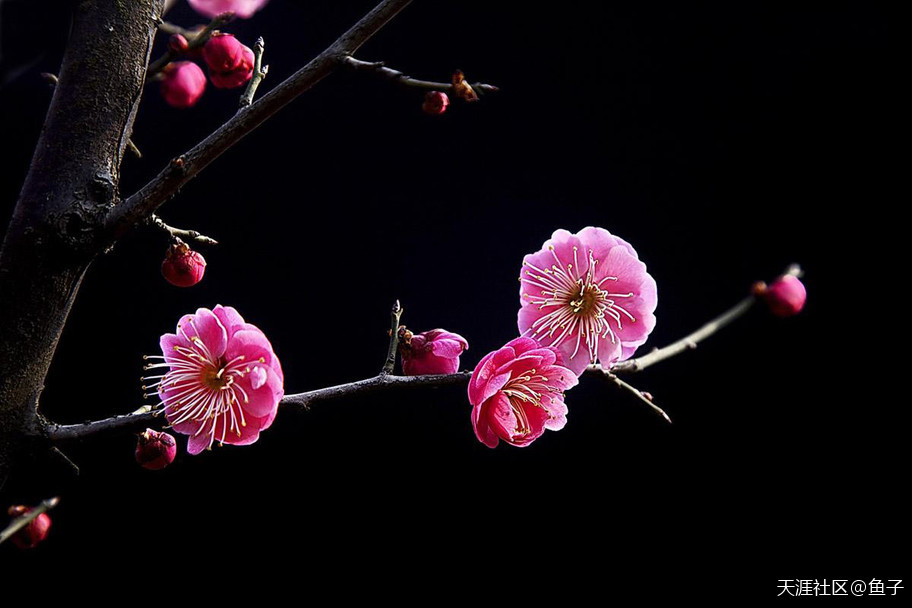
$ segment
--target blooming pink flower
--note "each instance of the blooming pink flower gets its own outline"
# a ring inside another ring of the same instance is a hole
[[[802,310],[806,302],[807,296],[806,288],[797,276],[787,274],[778,278],[769,286],[762,284],[755,288],[755,292],[763,296],[771,311],[776,315],[782,317],[794,316]]]
[[[174,459],[176,455],[177,444],[175,438],[168,433],[156,431],[152,429],[147,429],[138,436],[135,456],[137,463],[144,468],[152,470],[159,470],[168,466]]]
[[[552,347],[543,347],[533,339],[521,337],[508,342],[504,347],[485,356],[474,370],[468,386],[469,401],[473,405],[472,422],[476,435],[481,442],[494,449],[500,440],[524,448],[544,433],[545,429],[560,430],[566,423],[567,408],[564,402],[563,391],[577,385],[577,374],[562,365],[560,353]]]
[[[639,345],[643,344],[654,327],[657,298],[656,284],[630,244],[601,228],[587,227],[574,235],[565,230],[557,230],[539,252],[525,256],[520,281],[521,307],[518,314],[518,324],[521,335],[528,336],[560,351],[568,367],[578,374],[589,364],[599,361],[606,369],[615,362],[629,358]]]
[[[161,85],[161,93],[166,103],[177,108],[187,108],[195,105],[203,94],[206,84],[206,78],[200,67],[192,62],[186,61],[171,62],[162,70],[163,78]]]
[[[448,97],[445,93],[438,91],[429,91],[426,95],[422,105],[422,110],[429,115],[440,115],[445,112],[450,102]]]
[[[400,343],[400,352],[402,359],[403,374],[408,375],[452,374],[459,370],[459,357],[468,347],[467,341],[460,335],[441,329],[435,329],[417,334],[411,334],[407,329],[404,333],[404,338]]]
[[[213,18],[225,12],[233,12],[238,17],[244,19],[248,19],[256,12],[263,8],[268,2],[268,0],[188,0],[189,3],[196,12],[207,17]]]
[[[160,341],[163,354],[163,362],[147,365],[145,369],[168,368],[164,375],[145,378],[159,380],[148,388],[157,387],[166,418],[175,431],[189,436],[188,453],[197,454],[216,442],[240,445],[255,443],[261,431],[270,426],[277,412],[279,402],[283,396],[283,374],[279,361],[262,331],[245,321],[234,308],[218,306],[211,310],[203,308],[181,318],[175,334],[164,334]]]

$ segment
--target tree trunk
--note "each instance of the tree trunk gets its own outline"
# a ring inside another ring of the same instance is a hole
[[[73,23],[58,82],[33,159],[0,252],[0,456],[0,483],[15,459],[32,451],[31,441],[42,436],[42,426],[37,412],[38,401],[56,346],[82,278],[92,259],[110,244],[103,227],[103,218],[119,200],[118,187],[120,166],[140,100],[153,39],[164,0],[85,0],[75,3]]]

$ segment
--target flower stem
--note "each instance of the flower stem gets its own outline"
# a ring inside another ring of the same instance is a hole
[[[240,108],[244,108],[250,105],[258,87],[267,74],[269,65],[263,66],[262,61],[265,45],[263,37],[259,37],[255,42],[254,51],[254,64],[253,73],[251,78],[244,93],[241,97],[239,103]]]
[[[387,375],[392,374],[394,370],[398,346],[398,339],[399,321],[404,310],[397,299],[391,310],[390,337],[389,347],[386,360],[381,371],[381,375]]]
[[[59,501],[59,497],[54,497],[44,500],[36,506],[32,508],[26,513],[16,518],[4,529],[0,533],[0,545],[14,535],[19,530],[27,525],[39,516],[57,505]]]

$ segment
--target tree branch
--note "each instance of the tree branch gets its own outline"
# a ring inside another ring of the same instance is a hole
[[[17,517],[5,528],[0,533],[0,545],[13,536],[17,532],[28,524],[42,514],[55,507],[59,502],[59,497],[54,497],[44,500],[36,506],[32,508],[27,512]]]
[[[105,224],[109,239],[114,240],[144,220],[183,186],[223,153],[298,96],[309,89],[344,63],[346,58],[357,50],[399,12],[409,4],[412,0],[384,0],[329,47],[305,66],[257,101],[239,110],[233,117],[200,143],[179,157],[181,162],[172,162],[156,177],[127,199],[110,209]]]
[[[404,311],[398,300],[394,304],[391,311],[390,340],[387,356],[385,362],[381,371],[381,375],[388,375],[393,373],[396,359],[398,343],[399,327],[399,323],[401,316]]]
[[[365,62],[350,56],[344,60],[347,66],[357,71],[368,71],[403,86],[429,91],[438,91],[453,94],[454,90],[454,85],[450,83],[428,81],[413,79],[402,72],[385,66],[383,62]],[[481,94],[496,92],[500,89],[495,86],[479,82],[470,85],[475,92]]]
[[[173,237],[189,241],[193,241],[209,245],[216,245],[219,243],[214,239],[202,234],[197,231],[176,228],[166,224],[157,214],[152,214],[150,218],[150,222],[157,227],[167,232]]]
[[[696,331],[673,343],[663,348],[654,350],[648,354],[641,357],[620,362],[611,367],[610,372],[596,368],[606,374],[639,372],[652,365],[686,351],[695,349],[700,341],[704,340],[743,315],[751,308],[756,300],[755,296],[751,295],[744,299],[727,311],[709,322]]]

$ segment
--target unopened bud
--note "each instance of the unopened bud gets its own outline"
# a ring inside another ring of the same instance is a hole
[[[185,36],[181,34],[174,34],[170,36],[168,45],[170,52],[180,55],[186,53],[189,49],[189,43]]]
[[[206,84],[206,78],[201,68],[191,61],[179,61],[170,63],[164,68],[162,74],[161,93],[166,102],[173,107],[180,108],[187,108],[195,105],[204,92]]]
[[[445,93],[438,91],[431,91],[426,94],[422,107],[422,110],[429,115],[442,115],[446,110],[450,102],[448,97]]]
[[[777,279],[762,292],[763,297],[774,314],[781,317],[788,317],[798,314],[804,307],[807,296],[806,288],[800,280],[795,275],[785,275]]]
[[[465,80],[464,73],[460,70],[456,70],[452,77],[453,92],[454,96],[458,97],[470,102],[478,100],[478,96],[473,89]]]
[[[45,539],[51,526],[51,518],[45,513],[41,513],[26,525],[18,530],[10,539],[15,545],[21,549],[28,549],[35,548],[39,543]],[[28,513],[31,509],[23,505],[14,505],[7,510],[10,516],[17,517]]]
[[[206,265],[204,257],[199,253],[190,249],[186,243],[179,241],[169,247],[161,267],[162,274],[167,281],[173,285],[180,287],[189,287],[198,283],[203,277]]]
[[[135,454],[136,460],[142,467],[152,470],[160,470],[169,465],[175,458],[177,446],[175,438],[169,434],[151,429],[147,429],[143,433],[139,434]]]

